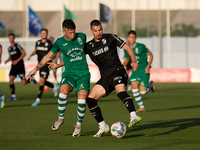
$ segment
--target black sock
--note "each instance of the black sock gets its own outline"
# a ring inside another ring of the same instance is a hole
[[[36,98],[41,98],[43,92],[44,86],[40,86],[39,89],[38,93],[38,97]]]
[[[96,100],[92,98],[87,97],[86,101],[90,111],[95,119],[96,119],[98,123],[103,121],[104,120],[102,116],[102,114],[100,108],[97,103],[97,100]]]
[[[51,88],[55,87],[54,86],[53,84],[47,81],[45,81],[45,85]]]
[[[13,83],[11,86],[10,84],[10,90],[11,94],[15,94],[15,87]]]
[[[125,92],[121,92],[116,95],[122,100],[122,101],[129,112],[135,111],[135,109],[132,98],[124,91]]]

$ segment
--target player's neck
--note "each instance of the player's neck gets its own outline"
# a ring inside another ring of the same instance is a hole
[[[132,47],[135,47],[136,46],[136,42],[133,43],[129,45]]]
[[[43,39],[41,40],[43,44],[45,42],[48,40],[46,39]]]
[[[11,47],[12,47],[16,44],[15,43],[16,42],[11,43]]]

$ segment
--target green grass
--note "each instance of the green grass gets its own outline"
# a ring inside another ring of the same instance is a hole
[[[17,97],[18,101],[6,101],[6,104],[4,108],[0,110],[0,150],[9,149],[30,149],[38,149],[47,150],[54,149],[58,150],[61,149],[78,150],[82,149],[93,150],[108,150],[112,149],[119,150],[144,150],[148,149],[157,150],[200,150],[200,83],[156,83],[156,87],[157,89],[155,93],[149,93],[142,98],[146,108],[146,113],[137,113],[143,119],[141,123],[137,125],[132,129],[128,129],[125,137],[121,139],[117,139],[108,134],[100,138],[93,138],[93,136],[98,130],[98,124],[87,109],[83,123],[81,136],[77,138],[73,138],[71,135],[74,130],[73,126],[76,122],[77,98],[73,91],[68,98],[68,103],[65,115],[65,122],[58,131],[52,131],[51,128],[52,124],[57,120],[57,98],[54,98],[50,88],[48,93],[44,93],[41,100],[41,105],[37,107],[31,107],[31,105],[36,99],[38,89],[38,85],[31,84],[24,86],[19,83],[15,83]],[[117,121],[121,121],[128,125],[130,115],[114,92],[107,97],[100,99],[98,103],[100,105],[105,121],[110,126]],[[0,83],[0,89],[6,97],[10,97],[9,87],[8,83]],[[132,96],[131,92],[127,93]],[[135,105],[137,110],[139,108]]]

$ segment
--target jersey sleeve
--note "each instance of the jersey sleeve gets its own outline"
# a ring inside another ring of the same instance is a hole
[[[17,43],[17,48],[21,51],[24,49],[18,44]]]
[[[126,42],[117,36],[118,35],[112,34],[112,37],[115,44],[120,48],[122,48],[126,43]]]
[[[125,59],[130,59],[130,57],[127,51],[125,49],[124,51],[125,55]]]
[[[59,50],[59,45],[57,40],[56,40],[51,49],[51,52],[54,53],[58,53],[60,49]]]
[[[144,50],[145,54],[147,54],[151,51],[145,46],[147,45],[143,45],[143,52]]]

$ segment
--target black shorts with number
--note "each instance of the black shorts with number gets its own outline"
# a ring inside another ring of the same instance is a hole
[[[114,89],[115,91],[115,86],[119,84],[125,84],[125,86],[127,86],[128,76],[124,68],[122,66],[121,68],[117,68],[115,72],[113,72],[108,75],[102,76],[101,79],[95,84],[98,84],[102,86],[103,86],[103,87],[106,91],[106,96],[110,94]]]
[[[19,64],[15,65],[12,65],[11,68],[9,75],[10,76],[15,76],[16,78],[17,74],[21,79],[25,79],[25,71],[24,64]]]
[[[49,74],[48,64],[45,64],[39,71],[40,77],[42,77],[46,79],[48,78]]]

